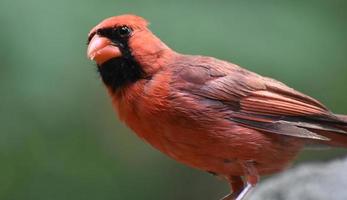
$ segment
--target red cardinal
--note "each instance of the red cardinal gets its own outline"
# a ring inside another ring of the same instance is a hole
[[[319,102],[275,80],[255,74],[231,63],[210,57],[186,55],[175,52],[166,45],[149,30],[145,19],[131,14],[107,18],[91,30],[88,39],[88,57],[96,62],[101,78],[107,89],[119,117],[123,121],[140,137],[162,152],[174,159],[189,166],[224,177],[229,182],[233,192],[224,198],[242,200],[257,183],[260,175],[275,173],[285,169],[306,144],[320,144],[347,147],[347,116],[335,115]]]

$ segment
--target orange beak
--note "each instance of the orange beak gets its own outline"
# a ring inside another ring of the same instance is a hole
[[[95,35],[90,42],[88,46],[87,55],[89,59],[93,60],[99,65],[104,63],[112,58],[116,58],[121,56],[122,55],[120,49],[112,43],[109,39]]]

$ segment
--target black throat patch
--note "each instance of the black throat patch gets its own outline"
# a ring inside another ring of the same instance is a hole
[[[130,49],[128,45],[128,38],[124,38],[120,37],[116,34],[112,34],[112,30],[104,29],[100,34],[105,37],[109,38],[114,44],[116,46],[121,50],[122,56],[117,58],[113,58],[107,61],[102,64],[97,66],[97,68],[105,85],[109,87],[114,91],[115,91],[125,86],[133,83],[141,79],[145,78],[145,73],[140,66],[133,56]]]
[[[133,83],[140,79],[144,78],[144,74],[145,74],[137,62],[133,59],[129,59],[121,57],[119,58],[113,58],[107,61],[98,67],[98,70],[103,81],[105,85],[109,87],[114,91],[129,84]]]

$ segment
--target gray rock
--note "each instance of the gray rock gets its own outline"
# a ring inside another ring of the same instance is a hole
[[[347,158],[343,160],[336,160],[329,163],[319,164],[308,164],[296,167],[262,182],[257,187],[251,195],[250,200],[347,200]]]

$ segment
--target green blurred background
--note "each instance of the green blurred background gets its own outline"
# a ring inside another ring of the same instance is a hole
[[[94,65],[86,57],[86,37],[90,28],[106,17],[127,13],[135,13],[148,19],[151,23],[151,29],[170,46],[179,52],[208,55],[231,61],[261,74],[273,77],[320,100],[335,112],[347,113],[347,24],[347,0],[295,0],[291,1],[277,0],[164,1],[157,0],[147,1],[89,0],[61,0],[57,1],[37,0],[22,1],[16,0],[1,0],[0,5],[0,56],[1,60],[0,81],[0,200],[85,200],[100,199],[104,200],[165,199],[169,200],[186,199],[217,199],[228,192],[228,186],[223,182],[205,173],[188,168],[171,160],[140,140],[117,120],[109,99],[100,81]],[[305,151],[298,160],[322,161],[347,155],[345,150],[331,150],[327,151]]]

